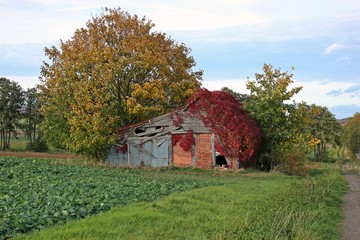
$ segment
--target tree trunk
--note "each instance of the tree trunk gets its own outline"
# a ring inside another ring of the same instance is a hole
[[[5,129],[3,128],[1,132],[2,147],[2,150],[5,151],[6,142],[5,139],[6,141],[5,136]]]
[[[9,129],[8,133],[8,137],[6,147],[8,150],[10,148],[10,144],[11,134],[11,130]]]
[[[3,130],[4,129],[0,128],[0,149],[2,149],[3,145],[3,141],[2,134]]]
[[[36,135],[36,124],[34,121],[33,128],[33,140],[35,143]]]

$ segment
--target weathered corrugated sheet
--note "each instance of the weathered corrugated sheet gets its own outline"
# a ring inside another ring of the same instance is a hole
[[[205,126],[201,120],[197,118],[186,116],[182,118],[183,120],[182,124],[181,122],[181,127],[186,131],[190,131],[190,130],[194,132],[195,133],[208,133],[210,132],[208,128],[206,127]]]
[[[117,146],[114,145],[110,147],[110,151],[107,157],[106,162],[113,165],[120,165],[125,166],[123,165],[128,165],[128,156],[127,152],[123,153],[122,152],[117,150]]]
[[[109,154],[107,158],[106,162],[113,165],[130,166],[141,166],[164,167],[169,166],[172,158],[170,147],[172,143],[170,134],[162,137],[155,138],[151,140],[144,142],[142,138],[129,138],[127,142],[128,148],[125,153],[116,150],[116,146],[112,146]]]
[[[149,141],[142,143],[142,141],[138,139],[129,139],[129,164],[132,166],[145,166],[160,167],[169,166],[169,159],[171,159],[169,152],[169,144],[171,144],[171,140],[170,136],[165,136],[152,141]]]

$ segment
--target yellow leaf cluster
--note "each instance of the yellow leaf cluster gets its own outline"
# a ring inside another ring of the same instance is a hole
[[[321,140],[317,138],[312,138],[309,142],[310,146],[315,146],[321,143]]]
[[[150,82],[146,82],[142,84],[134,84],[132,87],[132,97],[137,98],[150,99],[155,100],[159,102],[162,102],[166,100],[166,96],[163,82],[159,80],[154,80]]]

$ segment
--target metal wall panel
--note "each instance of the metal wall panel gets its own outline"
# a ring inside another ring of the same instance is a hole
[[[142,143],[140,139],[128,139],[129,145],[129,165],[134,166],[147,166],[158,167],[169,166],[170,157],[169,148],[169,144],[171,144],[171,140],[170,136],[163,136],[165,137],[160,137],[153,140]]]
[[[123,153],[121,151],[117,151],[116,148],[116,146],[111,146],[110,149],[110,151],[106,160],[106,164],[107,163],[114,165],[128,165],[127,152]]]

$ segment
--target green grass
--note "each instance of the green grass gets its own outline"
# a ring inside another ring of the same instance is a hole
[[[174,193],[161,199],[146,203],[142,202],[121,207],[113,208],[110,212],[104,213],[78,221],[69,222],[62,226],[58,226],[35,232],[29,235],[20,236],[16,239],[157,239],[339,239],[339,229],[341,198],[346,186],[345,182],[339,170],[328,164],[324,168],[311,171],[309,177],[304,179],[276,174],[238,172],[222,173],[211,171],[181,170],[165,170],[161,173],[172,175],[195,176],[201,179],[212,179],[226,183],[219,186],[213,186],[181,192]],[[149,170],[143,174],[155,174]]]
[[[28,141],[26,137],[21,134],[21,135],[18,136],[16,140],[16,138],[12,136],[10,139],[10,146],[13,151],[26,151],[26,145]]]
[[[19,134],[16,139],[14,136],[11,136],[10,141],[10,150],[16,152],[24,152],[29,151],[26,147],[29,142],[28,138],[24,136],[23,132],[19,131]],[[53,146],[49,146],[49,148],[48,153],[57,154],[71,154],[68,151],[52,147]]]

